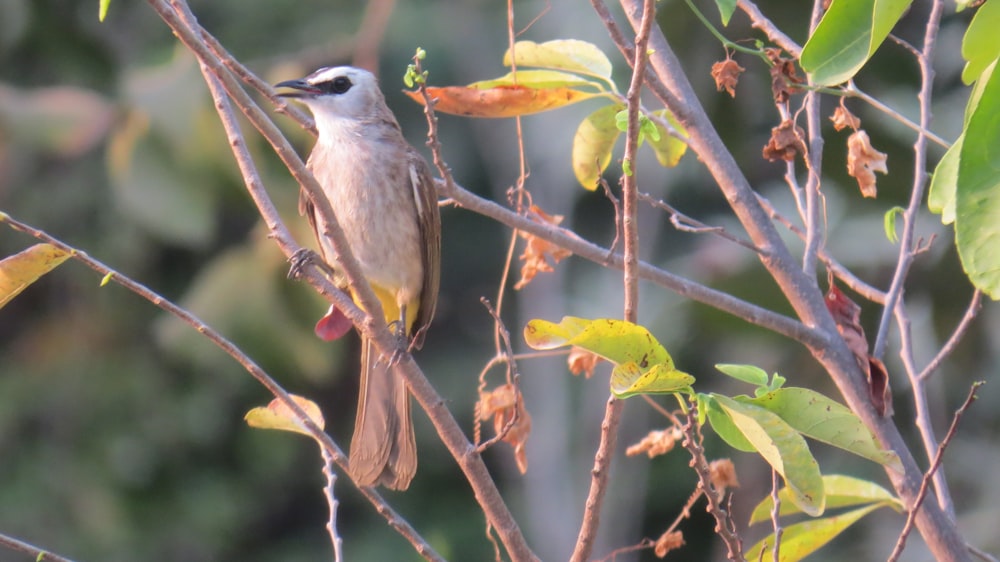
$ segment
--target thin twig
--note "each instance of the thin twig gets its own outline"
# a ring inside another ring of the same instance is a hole
[[[101,275],[103,279],[114,282],[182,321],[204,336],[238,363],[273,395],[289,408],[299,421],[333,458],[346,473],[347,460],[341,449],[327,434],[322,431],[280,385],[234,344],[194,315],[148,288],[73,247],[40,230],[21,222],[6,214],[0,214],[0,221],[7,222],[13,229],[20,231],[69,253],[77,260]],[[373,487],[363,487],[358,489],[396,531],[409,541],[420,555],[429,560],[443,560],[397,512],[396,513]]]
[[[772,484],[771,493],[772,503],[771,516],[772,526],[774,530],[774,544],[772,549],[774,562],[780,562],[780,545],[783,532],[783,528],[780,523],[780,497],[779,493],[780,485],[778,472],[772,468]]]
[[[969,328],[981,309],[982,293],[978,288],[974,292],[969,304],[963,317],[943,347],[939,350],[935,356],[916,377],[918,381],[926,381],[940,366],[955,349],[961,341]]]
[[[797,59],[800,57],[802,48],[793,40],[774,25],[772,21],[765,16],[754,3],[747,0],[738,0],[737,7],[744,11],[750,18],[754,28],[761,29],[768,37],[772,41]],[[927,139],[945,148],[949,147],[951,143],[924,127],[912,121],[897,111],[870,95],[860,90],[853,82],[849,82],[842,90],[844,95],[861,99],[879,111],[885,114],[914,131],[926,135]],[[837,90],[829,93],[838,94]]]
[[[485,297],[480,299],[493,319],[501,338],[503,346],[503,351],[498,351],[499,362],[505,363],[507,367],[506,383],[514,387],[515,401],[519,403],[522,399],[519,384],[519,376],[516,365],[513,359],[514,355],[509,332],[499,316],[499,312],[492,307]],[[476,450],[481,454],[498,442],[504,439],[510,431],[520,420],[520,410],[519,404],[515,403],[513,414],[500,431],[493,437],[484,442],[479,441],[481,415],[478,411],[480,403],[477,403],[476,437],[475,441],[477,445]],[[485,376],[481,376],[481,389],[485,381]]]
[[[692,457],[690,464],[698,476],[700,488],[703,492],[708,502],[708,511],[716,520],[715,533],[721,538],[727,549],[727,557],[732,561],[743,561],[742,540],[733,530],[732,512],[722,508],[720,495],[713,484],[708,463],[705,457],[700,426],[697,421],[697,404],[691,400],[689,411],[682,427],[685,437],[681,444],[689,451]]]
[[[948,431],[937,450],[931,465],[923,476],[918,494],[913,504],[909,509],[906,522],[893,551],[886,562],[896,562],[905,547],[906,540],[913,527],[918,510],[926,495],[932,476],[941,464],[945,450],[957,431],[958,425],[964,413],[976,398],[976,391],[985,382],[979,381],[972,384],[965,401],[955,413]]]
[[[28,543],[0,533],[0,545],[12,550],[26,553],[32,556],[38,562],[52,561],[53,562],[73,562],[72,560],[37,547]]]
[[[881,359],[884,353],[890,321],[893,314],[897,299],[902,299],[904,285],[915,255],[915,249],[920,246],[913,243],[917,217],[920,210],[927,181],[926,161],[927,157],[927,136],[918,132],[914,147],[914,156],[913,181],[910,200],[903,214],[903,230],[899,240],[900,248],[896,269],[889,289],[872,352],[874,358]],[[932,116],[931,111],[932,92],[934,79],[933,57],[943,8],[944,0],[935,0],[927,19],[925,30],[923,47],[917,60],[921,71],[921,86],[918,95],[920,110],[920,130],[928,130]]]
[[[820,120],[820,95],[816,92],[808,92],[805,96],[803,102],[805,109],[808,140],[808,150],[804,158],[808,176],[805,187],[806,211],[804,222],[806,229],[806,246],[803,253],[803,271],[815,281],[818,252],[823,245],[826,226],[822,210],[823,196],[820,190],[823,150],[824,142]],[[814,32],[819,23],[823,13],[823,1],[814,0],[812,13],[810,19],[810,35]]]
[[[665,211],[670,215],[671,224],[679,231],[693,233],[712,233],[752,251],[756,253],[760,251],[751,242],[730,233],[722,226],[710,226],[681,212],[661,199],[657,199],[648,193],[641,192],[637,195],[639,199]]]
[[[343,542],[337,531],[337,509],[339,504],[334,492],[334,487],[337,477],[334,469],[335,459],[321,444],[320,448],[324,462],[322,471],[326,479],[326,484],[324,487],[324,495],[327,501],[329,510],[329,518],[327,524],[327,529],[332,541],[335,562],[340,562],[343,560],[342,553],[342,546]]]
[[[636,153],[638,149],[639,131],[640,98],[648,55],[647,48],[650,31],[655,17],[655,0],[644,0],[640,25],[636,29],[632,77],[627,95],[627,110],[628,120],[623,160],[621,225],[624,244],[623,269],[624,301],[624,320],[637,323],[639,300],[638,292],[639,244],[637,217]],[[615,451],[619,424],[624,407],[624,403],[611,394],[608,399],[601,428],[599,443],[591,473],[591,483],[587,498],[582,522],[575,546],[570,558],[571,562],[583,562],[589,559],[597,536],[603,502],[608,486],[611,459]]]
[[[872,302],[879,304],[885,304],[885,293],[860,279],[847,268],[840,263],[822,247],[818,250],[818,258],[824,265],[834,273],[835,277],[860,295]],[[758,199],[769,215],[803,240],[805,239],[805,234],[802,229],[777,210],[769,200],[762,196],[758,196]]]
[[[918,380],[914,360],[911,323],[903,302],[897,301],[895,312],[900,335],[900,344],[899,355],[911,386],[914,409],[914,422],[919,432],[924,449],[928,459],[932,458],[939,446],[933,425],[927,395],[927,384]],[[954,507],[948,486],[946,475],[943,468],[934,473],[933,482],[938,505],[954,517]]]
[[[612,551],[605,557],[596,561],[597,562],[615,562],[618,556],[630,553],[655,548],[656,542],[649,538],[643,538],[640,542],[636,544],[618,548]]]

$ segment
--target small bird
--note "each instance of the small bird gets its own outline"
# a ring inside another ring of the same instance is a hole
[[[362,69],[344,66],[322,68],[301,79],[286,81],[275,86],[295,90],[279,95],[304,103],[313,114],[319,135],[307,163],[330,203],[363,274],[383,307],[386,323],[406,338],[410,347],[419,348],[434,313],[439,288],[441,225],[434,182],[426,161],[407,143],[391,110],[387,106],[374,75]],[[360,395],[349,457],[349,470],[358,485],[383,485],[391,489],[406,490],[416,472],[417,457],[407,384],[390,370],[390,358],[381,356],[362,334]],[[309,219],[325,261],[334,270],[333,282],[342,289],[348,286],[331,242],[326,235],[327,228],[308,192],[300,192],[299,211]],[[322,339],[336,339],[351,328],[350,322],[334,307],[316,324],[316,332]]]

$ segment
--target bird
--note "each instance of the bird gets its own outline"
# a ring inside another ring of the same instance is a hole
[[[349,66],[323,67],[303,78],[277,83],[276,87],[292,90],[278,95],[304,104],[312,112],[318,135],[306,165],[321,186],[364,277],[382,306],[387,326],[394,328],[403,349],[421,348],[426,330],[433,317],[439,291],[441,228],[436,191],[430,169],[423,157],[407,142],[372,72]],[[416,472],[417,456],[408,389],[404,380],[391,371],[392,358],[382,356],[362,333],[359,400],[348,462],[350,475],[361,486],[381,485],[394,490],[406,490]],[[299,198],[299,213],[306,216],[315,234],[323,261],[332,269],[334,283],[343,290],[350,290],[327,231],[326,220],[318,211],[311,195],[303,189]],[[316,334],[325,340],[336,339],[351,329],[351,323],[333,306],[316,325]],[[351,296],[361,307],[357,294]]]

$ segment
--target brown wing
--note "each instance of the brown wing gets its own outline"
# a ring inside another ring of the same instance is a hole
[[[417,211],[420,230],[423,265],[423,285],[418,316],[415,322],[412,346],[418,349],[422,346],[424,334],[434,315],[439,290],[440,278],[441,224],[435,183],[425,160],[411,148],[408,152],[410,179]]]

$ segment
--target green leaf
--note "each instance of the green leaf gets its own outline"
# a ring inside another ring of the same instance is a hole
[[[737,6],[737,0],[716,0],[716,4],[720,12],[721,21],[723,26],[727,26]]]
[[[99,21],[102,22],[104,21],[108,12],[110,4],[110,0],[100,0],[99,5]]]
[[[47,243],[34,245],[16,254],[7,257],[0,261],[0,308],[2,308],[15,297],[45,274],[52,270],[69,258],[71,254]]]
[[[874,504],[856,510],[834,516],[797,523],[784,528],[780,545],[779,561],[784,562],[797,562],[823,546],[866,515],[882,505]],[[774,543],[773,533],[757,543],[745,553],[747,560],[771,560],[770,548]],[[766,548],[766,552],[761,552]]]
[[[996,119],[1000,112],[1000,72],[991,71],[980,98],[969,119],[960,151],[955,202],[955,222],[956,242],[963,267],[973,284],[995,300],[1000,298],[1000,254],[996,250],[1000,241],[1000,120]]]
[[[876,442],[872,434],[857,416],[846,407],[815,391],[804,388],[782,388],[754,398],[736,398],[737,401],[748,403],[764,408],[777,415],[798,432],[806,436],[839,448],[881,464],[891,467],[898,471],[902,471],[899,457],[894,452],[882,450]]]
[[[727,364],[716,364],[714,368],[725,374],[738,380],[760,387],[766,387],[768,382],[768,374],[763,370],[758,367],[751,365]]]
[[[955,202],[956,186],[958,179],[959,158],[964,138],[964,133],[949,148],[938,164],[933,174],[929,189],[928,200],[928,207],[931,212],[941,215],[942,224],[951,224],[955,219]]]
[[[887,211],[884,216],[884,228],[887,239],[894,244],[898,241],[898,236],[896,230],[896,217],[906,212],[902,206],[895,206]]]
[[[502,86],[511,86],[516,85],[534,89],[557,88],[593,87],[599,91],[605,90],[603,84],[590,80],[585,79],[576,74],[551,70],[519,70],[495,79],[476,82],[468,85],[468,87],[478,89],[487,89]]]
[[[793,501],[806,513],[813,516],[820,515],[824,509],[825,501],[822,477],[818,465],[802,436],[779,416],[768,410],[753,404],[734,400],[723,395],[711,394],[715,400],[729,415],[732,421],[743,435],[761,455],[784,479],[786,484],[793,492]]]
[[[819,86],[832,86],[849,80],[860,70],[885,39],[896,23],[910,5],[911,0],[834,0],[818,26],[803,48],[800,59],[801,66],[809,74],[813,83]]]
[[[987,2],[979,7],[970,24],[963,39],[961,51],[964,59],[968,61],[962,73],[962,79],[965,84],[970,84],[979,77],[985,68],[996,60],[1000,51],[1000,33],[996,33],[1000,26],[1000,2]]]
[[[755,453],[756,449],[753,444],[744,437],[729,415],[710,395],[698,394],[699,402],[699,413],[701,417],[707,413],[707,418],[714,431],[728,444],[739,451]]]
[[[617,365],[613,370],[611,376],[611,390],[618,398],[626,398],[640,394],[668,394],[690,389],[691,385],[695,382],[695,378],[688,374],[668,367],[662,364],[654,366],[644,372],[636,363],[630,362]]]
[[[654,152],[659,163],[665,167],[675,167],[686,151],[688,145],[683,141],[668,133],[667,129],[655,121],[651,121],[656,125],[657,137],[651,136],[647,139],[650,147]],[[675,130],[685,136],[685,130],[671,113],[667,110],[660,110],[653,113],[668,121]]]
[[[612,151],[620,133],[615,123],[617,113],[622,110],[623,106],[618,104],[603,107],[592,113],[581,122],[573,139],[572,158],[573,170],[577,180],[583,187],[591,191],[596,190],[601,175],[610,163],[612,156]]]
[[[518,67],[533,67],[553,69],[594,76],[610,82],[612,70],[612,64],[605,54],[595,45],[581,40],[568,39],[537,43],[530,41],[517,41],[514,46],[514,61]],[[504,54],[503,62],[504,66],[511,66],[511,49]]]
[[[902,502],[886,489],[873,482],[845,475],[824,475],[823,478],[827,509],[874,504],[885,505],[901,513],[904,508]],[[748,524],[752,525],[770,520],[773,503],[771,496],[767,496],[754,508]],[[779,516],[786,516],[802,512],[791,500],[791,492],[786,488],[782,488],[778,494],[780,503]]]

